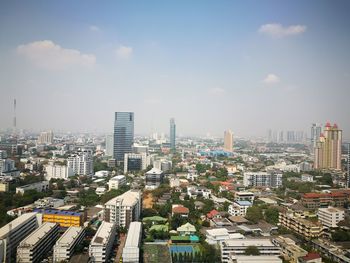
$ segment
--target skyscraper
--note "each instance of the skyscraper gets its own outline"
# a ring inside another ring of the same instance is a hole
[[[228,152],[233,152],[233,134],[231,130],[228,130],[224,132],[224,150]]]
[[[347,161],[347,188],[350,188],[350,143],[347,144],[348,148]]]
[[[176,127],[175,120],[176,119],[172,118],[170,120],[170,146],[171,150],[175,150],[176,148]]]
[[[107,134],[106,137],[106,155],[109,156],[113,156],[113,146],[114,148],[113,139],[113,134]]]
[[[113,155],[114,159],[118,162],[123,162],[125,153],[132,153],[132,147],[134,139],[134,112],[115,112],[114,133],[114,140]]]
[[[324,133],[320,135],[320,138],[316,145],[315,151],[314,164],[314,169],[334,169],[341,170],[341,156],[342,134],[342,129],[341,131],[335,123],[332,127],[329,122],[327,123],[324,130]]]
[[[312,150],[314,150],[319,139],[321,134],[322,128],[320,124],[313,123],[311,127],[311,134],[310,138],[311,140],[311,144]]]

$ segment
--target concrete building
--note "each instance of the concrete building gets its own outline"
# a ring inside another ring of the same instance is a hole
[[[313,151],[316,147],[321,135],[322,131],[322,126],[320,124],[314,123],[313,123],[311,127],[311,134],[310,138],[311,140],[311,148]]]
[[[176,125],[175,120],[176,119],[172,118],[170,120],[170,131],[169,135],[170,141],[170,149],[174,151],[176,150]]]
[[[113,154],[113,158],[119,163],[124,161],[124,157],[126,153],[132,153],[132,146],[134,142],[134,112],[115,112],[114,129],[114,136],[113,143],[114,141]]]
[[[9,182],[4,181],[0,181],[0,192],[8,192],[9,190]]]
[[[141,196],[141,192],[136,190],[129,190],[123,194],[112,199],[105,203],[104,212],[105,221],[115,223],[119,227],[124,227],[128,228],[131,222],[139,220],[141,212],[142,200]]]
[[[106,134],[105,145],[106,143],[105,150],[106,148],[105,152],[106,156],[108,156],[112,157],[113,155],[113,149],[114,141],[113,134],[108,134],[107,136]]]
[[[0,176],[3,177],[18,177],[20,173],[20,171],[16,169],[15,165],[15,161],[11,159],[0,159]]]
[[[160,170],[164,172],[167,172],[171,170],[172,168],[172,161],[164,159],[160,159],[162,160],[154,160],[153,163],[153,167]]]
[[[224,132],[224,151],[231,152],[233,152],[233,134],[231,130],[228,130]]]
[[[36,213],[27,213],[18,217],[7,224],[0,229],[0,262],[5,263],[10,261],[10,257],[16,255],[17,248],[18,244],[38,227],[38,219]]]
[[[63,199],[59,199],[50,197],[46,197],[42,199],[40,199],[34,202],[34,205],[35,207],[40,209],[45,208],[57,208],[64,205],[64,201]]]
[[[150,160],[146,153],[142,153],[138,154],[134,153],[126,153],[124,157],[124,174],[126,174],[128,172],[138,171],[145,170],[150,163]]]
[[[329,122],[327,123],[324,130],[323,134],[321,134],[319,140],[316,145],[314,154],[314,169],[332,169],[341,170],[341,156],[342,134],[342,129],[341,131],[335,123],[332,127]]]
[[[66,180],[70,177],[75,175],[73,170],[72,168],[65,165],[62,165],[56,164],[53,162],[43,166],[46,173],[46,175],[45,177],[48,181],[53,178],[56,179],[62,179]]]
[[[247,247],[254,246],[258,248],[261,256],[280,256],[280,248],[272,243],[270,239],[264,238],[258,238],[253,239],[233,239],[225,240],[220,244],[221,252],[221,262],[225,263],[229,263],[232,256],[241,256],[245,255],[245,251]]]
[[[198,197],[203,197],[205,199],[210,199],[212,194],[211,189],[207,189],[206,187],[200,186],[191,186],[187,188],[187,194],[189,197],[190,198],[196,199]]]
[[[67,166],[73,170],[74,175],[91,176],[93,175],[93,159],[92,152],[88,150],[81,150],[77,152],[77,153],[70,156],[67,161]]]
[[[60,225],[60,227],[81,226],[83,225],[84,221],[84,214],[82,213],[70,211],[60,210],[40,209],[34,209],[34,211],[39,213],[42,214],[42,220],[43,222],[47,222],[56,223]]]
[[[282,263],[283,261],[276,255],[260,255],[256,256],[248,255],[232,255],[231,254],[229,263],[272,263]]]
[[[43,259],[47,257],[47,253],[51,250],[59,236],[59,228],[58,224],[52,223],[43,223],[43,224],[22,241],[20,243],[17,249],[17,263],[37,263],[42,262]]]
[[[247,209],[252,206],[252,203],[248,201],[237,201],[230,205],[229,205],[228,209],[228,213],[233,216],[245,216],[247,212]]]
[[[322,232],[322,225],[320,224],[309,221],[298,216],[291,212],[286,212],[284,213],[279,213],[279,224],[284,227],[293,231],[294,231],[308,239],[316,238],[320,236]]]
[[[157,188],[162,182],[163,184],[164,175],[163,171],[160,170],[156,168],[152,168],[152,169],[145,173],[145,188],[149,190],[153,190]]]
[[[307,174],[302,174],[301,177],[301,181],[304,182],[313,182],[313,175]]]
[[[343,207],[344,205],[348,200],[347,194],[339,192],[334,192],[330,193],[306,193],[302,195],[302,197],[301,201],[304,206],[310,209],[314,209],[327,207],[330,206],[339,207]]]
[[[243,183],[245,187],[267,187],[276,188],[282,186],[282,174],[278,173],[268,172],[245,172],[244,174]]]
[[[92,263],[93,262],[100,263],[107,262],[112,248],[116,233],[116,224],[103,221],[92,240],[91,240],[89,248],[89,255]]]
[[[24,194],[25,191],[32,190],[36,190],[38,192],[45,192],[49,190],[49,182],[47,181],[42,181],[40,182],[34,183],[18,187],[16,187],[16,193],[19,194]]]
[[[53,138],[54,136],[52,131],[47,131],[49,132],[41,132],[38,138],[37,143],[39,145],[49,145],[53,143]]]
[[[285,260],[291,263],[299,263],[299,258],[305,256],[309,253],[308,252],[297,245],[296,244],[292,239],[286,237],[280,236],[273,239],[272,242],[281,248],[281,254]]]
[[[75,250],[77,246],[78,245],[83,241],[85,234],[85,229],[82,227],[76,227],[70,226],[58,240],[54,246],[53,253],[53,261],[56,262],[69,261]]]
[[[142,235],[142,223],[140,222],[131,222],[130,225],[122,255],[123,262],[128,263],[132,263],[139,262],[140,246]]]
[[[109,180],[108,184],[109,190],[111,190],[116,189],[116,190],[120,188],[121,186],[126,185],[126,177],[123,175],[118,175],[113,177]]]
[[[234,200],[237,201],[248,201],[252,203],[253,203],[254,199],[254,193],[250,192],[235,192],[234,196]]]
[[[323,225],[329,228],[334,228],[338,227],[338,224],[339,222],[344,220],[345,218],[345,214],[344,210],[339,208],[333,207],[329,207],[327,208],[319,208],[318,211],[317,216],[318,214],[318,219],[322,224]]]

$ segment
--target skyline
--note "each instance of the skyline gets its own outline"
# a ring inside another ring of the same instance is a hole
[[[298,1],[282,3],[277,1],[254,2],[254,8],[248,3],[223,1],[215,4],[208,1],[165,3],[154,1],[136,5],[126,2],[107,2],[103,5],[92,2],[75,2],[45,3],[37,1],[26,2],[12,1],[0,3],[0,91],[1,128],[11,128],[13,121],[13,99],[17,98],[17,125],[19,129],[48,130],[93,131],[112,133],[113,129],[113,113],[119,111],[131,111],[135,113],[135,133],[140,134],[150,133],[155,130],[167,133],[170,117],[176,118],[179,135],[210,134],[219,135],[228,128],[241,137],[266,136],[267,129],[282,130],[301,130],[309,133],[312,123],[337,123],[344,133],[344,140],[350,139],[350,124],[347,118],[347,101],[350,91],[347,87],[350,79],[350,55],[346,48],[350,45],[348,9],[350,2],[340,1],[335,4],[328,1],[320,1],[315,5]]]

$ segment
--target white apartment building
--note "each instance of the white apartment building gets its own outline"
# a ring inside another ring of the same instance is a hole
[[[90,243],[89,250],[89,255],[92,263],[93,262],[100,263],[107,262],[110,253],[112,248],[116,233],[116,224],[114,223],[110,223],[103,221],[101,225],[92,239]]]
[[[15,161],[11,159],[0,159],[0,176],[3,177],[18,177],[20,173],[19,170],[16,169],[15,165]]]
[[[141,192],[137,190],[129,190],[123,194],[112,199],[105,203],[104,213],[105,221],[115,223],[119,227],[124,227],[128,228],[131,222],[139,220],[141,212],[141,207],[142,203]]]
[[[47,257],[47,253],[51,250],[55,243],[59,235],[59,226],[57,223],[53,223],[45,222],[37,229],[22,241],[20,243],[17,249],[17,262],[20,263],[42,262],[43,259]]]
[[[76,246],[80,244],[83,240],[85,235],[85,229],[82,227],[80,227],[70,226],[58,240],[54,246],[53,253],[54,251],[53,257],[53,261],[56,262],[69,261],[75,250]]]
[[[145,153],[127,153],[125,154],[124,155],[124,174],[128,173],[126,172],[130,172],[137,171],[146,170],[147,166],[150,164],[150,160],[149,156]]]
[[[302,174],[301,176],[301,180],[304,182],[313,182],[313,176],[309,174]]]
[[[145,188],[148,190],[153,190],[157,188],[162,182],[163,184],[164,175],[163,171],[159,169],[155,168],[152,168],[152,169],[146,172],[145,175]]]
[[[18,187],[16,187],[16,193],[19,194],[24,194],[25,191],[32,190],[36,190],[38,192],[44,192],[49,190],[49,182],[47,181],[42,181],[40,182],[34,183]]]
[[[37,143],[38,144],[40,145],[45,144],[52,144],[53,142],[53,138],[54,136],[52,131],[47,131],[49,132],[41,132],[38,138]]]
[[[124,245],[122,256],[123,262],[128,263],[132,263],[139,262],[140,246],[142,234],[142,223],[140,222],[131,222],[130,225],[127,236],[125,246]]]
[[[247,239],[231,239],[223,241],[220,245],[221,249],[221,262],[225,263],[229,263],[232,255],[235,256],[245,255],[246,248],[250,246],[254,246],[258,248],[261,256],[274,256],[272,255],[279,256],[280,254],[280,248],[272,243],[270,239],[264,238],[251,238]]]
[[[38,227],[38,222],[37,213],[31,212],[32,213],[27,213],[20,216],[15,219],[1,228],[0,229],[0,263],[7,262],[11,256],[16,254],[18,244]]]
[[[204,187],[195,186],[191,186],[187,188],[187,193],[189,197],[189,198],[193,198],[196,199],[198,197],[202,197],[206,199],[209,199],[211,196],[211,190]]]
[[[126,185],[126,179],[125,175],[118,175],[113,177],[109,180],[108,185],[109,190],[118,189],[122,186],[125,185]]]
[[[218,245],[222,242],[229,239],[243,239],[245,238],[244,235],[243,235],[239,233],[232,233],[230,234],[227,228],[213,228],[215,229],[210,229],[206,230],[206,242],[211,245]]]
[[[269,187],[274,188],[282,186],[282,174],[278,173],[262,172],[245,172],[244,175],[243,181],[243,185],[246,187]]]
[[[113,156],[113,147],[114,139],[113,134],[108,134],[107,136],[106,134],[105,145],[106,145],[105,148],[105,152],[106,156]]]
[[[247,209],[252,206],[252,203],[248,201],[237,201],[230,205],[229,205],[228,209],[228,213],[232,216],[245,216],[247,212]]]
[[[51,197],[46,197],[42,199],[40,199],[34,202],[35,207],[38,208],[57,208],[64,205],[64,201],[63,199],[59,199]]]
[[[344,210],[341,209],[336,207],[329,207],[327,208],[319,208],[318,211],[318,219],[322,224],[323,225],[329,228],[335,228],[339,226],[337,224],[341,221],[345,219],[345,214]]]
[[[88,150],[81,150],[77,152],[77,153],[70,156],[67,161],[67,166],[73,170],[74,175],[78,175],[89,176],[93,175],[93,159],[92,152]]]
[[[254,193],[250,192],[235,192],[234,200],[237,201],[248,201],[252,203],[253,203],[254,199]]]
[[[52,162],[48,164],[44,166],[44,167],[46,174],[45,178],[48,180],[49,180],[52,178],[58,179],[62,179],[67,180],[69,177],[74,176],[74,172],[72,168],[65,165],[62,165],[56,164],[53,162]]]

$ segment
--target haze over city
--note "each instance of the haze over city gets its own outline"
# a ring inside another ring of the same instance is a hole
[[[113,2],[75,1],[46,2],[42,1],[1,1],[0,6],[0,109],[2,113],[0,119],[2,129],[12,127],[13,109],[13,99],[17,98],[17,120],[19,129],[112,132],[114,111],[135,111],[135,133],[144,134],[155,131],[168,133],[169,118],[175,117],[180,135],[204,135],[208,133],[222,136],[223,130],[231,128],[237,136],[266,136],[267,129],[298,130],[309,132],[311,123],[336,122],[343,130],[344,139],[350,139],[350,123],[348,119],[348,109],[350,66],[349,1],[317,1],[317,5],[310,1],[253,1],[249,2],[223,1],[147,1],[142,2],[124,1]]]

